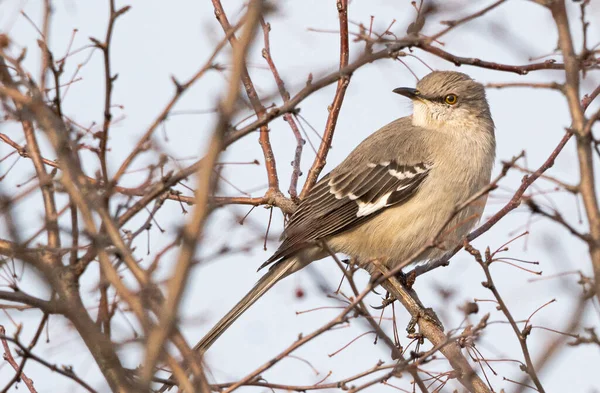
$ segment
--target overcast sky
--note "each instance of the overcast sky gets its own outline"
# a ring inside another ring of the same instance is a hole
[[[115,87],[109,170],[113,171],[173,94],[172,74],[184,81],[202,66],[223,34],[209,0],[147,1],[131,2],[132,8],[117,24],[112,49],[112,71],[119,74]],[[328,298],[314,285],[317,276],[333,290],[342,276],[332,260],[324,260],[283,281],[249,310],[209,351],[206,358],[212,381],[229,382],[243,377],[287,347],[301,333],[308,333],[338,315],[335,308],[296,315],[297,311],[340,304]],[[250,252],[231,255],[195,268],[182,306],[184,334],[194,344],[259,278],[256,268],[275,250],[282,227],[282,215],[275,212],[267,252],[261,244],[269,212],[261,207],[253,211],[246,226],[235,225],[236,218],[250,210],[243,206],[220,209],[212,216],[203,249],[199,250],[204,256],[224,245],[253,245]],[[292,96],[304,85],[310,72],[315,78],[337,69],[339,35],[310,29],[338,31],[335,0],[280,1],[277,12],[269,16],[272,55]],[[557,37],[549,12],[531,2],[512,0],[468,25],[457,28],[443,38],[445,51],[510,64],[524,64],[555,49]],[[526,149],[528,166],[536,169],[556,146],[570,122],[565,99],[554,91],[526,89],[487,90],[495,125],[498,145],[495,174],[502,168],[499,164]],[[383,59],[354,73],[346,95],[325,172],[333,168],[364,138],[388,122],[411,113],[411,103],[391,91],[398,86],[414,86],[416,79],[402,63]],[[328,356],[365,331],[365,326],[354,321],[350,327],[326,333],[294,353],[311,364],[289,357],[263,375],[269,382],[309,385],[333,373],[326,381],[335,381],[372,367],[379,360],[390,361],[389,351],[383,343],[373,346],[373,335],[366,335],[332,358]],[[558,301],[535,315],[532,324],[560,330],[565,326],[578,293],[575,275],[530,283],[532,275],[500,263],[492,269],[497,285],[518,320],[525,319],[538,307],[554,298]],[[435,308],[447,327],[458,326],[462,313],[456,308],[468,300],[490,298],[492,294],[480,285],[484,278],[480,266],[462,252],[453,258],[451,265],[418,278],[416,289],[424,303]],[[585,247],[557,225],[534,218],[529,227],[531,234],[510,246],[509,257],[538,261],[545,276],[578,269],[591,276],[591,264]],[[88,37],[104,38],[108,16],[107,1],[56,0],[50,43],[56,58],[64,54],[76,28],[73,49],[89,45]],[[70,58],[64,74],[67,81],[78,65],[87,61],[63,101],[66,114],[86,127],[103,120],[104,85],[101,52],[85,49]],[[155,135],[156,146],[175,159],[169,165],[187,165],[202,156],[215,119],[214,113],[173,115]],[[540,376],[548,393],[600,391],[596,376],[600,361],[598,347],[566,349]],[[75,332],[60,317],[50,317],[50,342],[40,342],[34,351],[57,364],[67,364],[100,392],[109,392],[108,386]],[[13,52],[28,46],[26,65],[34,76],[39,73],[38,33],[19,12],[22,8],[36,24],[41,20],[41,1],[0,0],[0,31],[7,32],[14,41]],[[353,0],[349,8],[350,21],[367,24],[374,15],[373,30],[381,32],[395,19],[392,30],[400,38],[416,15],[409,0]],[[175,111],[205,111],[213,108],[227,82],[226,73],[210,72],[183,97]],[[477,347],[487,358],[522,358],[517,340],[507,324],[490,325]],[[287,124],[279,118],[270,124],[273,147],[276,155],[282,191],[288,187],[295,141]],[[474,246],[496,248],[527,228],[529,213],[521,207],[476,241]],[[259,36],[250,53],[251,75],[261,97],[265,105],[279,101],[271,73],[261,56],[262,40]],[[229,165],[223,175],[238,188],[260,197],[267,183],[264,166]],[[465,66],[458,69],[483,83],[521,81],[563,81],[562,71],[536,72],[523,76]],[[155,227],[150,235],[151,251],[161,250],[185,219],[178,203],[168,202],[156,218],[167,234],[162,236]],[[302,117],[322,134],[335,85],[314,94],[300,105]],[[26,370],[40,392],[80,391],[79,386],[29,360]],[[447,2],[449,11],[427,21],[424,34],[438,32],[440,19],[456,19],[493,2],[464,0]],[[221,162],[263,161],[255,133],[226,150]],[[578,175],[574,145],[571,141],[549,173],[574,184]],[[575,198],[564,192],[539,197],[539,203],[556,205],[570,223],[580,228]],[[37,231],[40,220],[40,202],[34,195],[17,210],[24,234]],[[514,172],[489,199],[486,217],[498,210],[519,184],[522,174]],[[501,377],[520,380],[522,374],[517,363],[492,363],[499,376],[491,378],[497,390],[515,388]],[[24,324],[23,340],[29,340],[41,316],[34,312],[10,312],[15,322]],[[535,360],[555,334],[535,328],[528,341]],[[34,173],[31,163],[22,158],[5,181],[7,188]],[[436,70],[454,70],[454,65],[416,50],[415,54]],[[140,353],[133,344],[120,351],[126,365],[136,368]],[[568,4],[577,49],[581,39],[578,6]],[[243,1],[223,0],[231,21],[240,17]],[[403,330],[409,319],[407,311],[395,307],[403,346],[409,342]],[[121,318],[115,325],[116,340],[131,339],[132,331]],[[407,57],[405,61],[419,78],[430,70],[415,58]],[[505,320],[492,303],[481,303],[480,316],[489,311],[493,321]],[[583,326],[599,325],[598,306],[588,308]],[[85,276],[83,294],[92,293],[96,280],[96,266]],[[136,256],[148,265],[154,254],[146,255],[146,238],[140,237]],[[0,123],[0,131],[23,143],[20,129]],[[307,142],[301,164],[306,174],[315,154]],[[598,76],[590,74],[582,86],[587,93],[600,83]],[[588,20],[600,22],[600,4],[593,0]],[[91,175],[98,167],[91,153],[82,154]],[[5,363],[0,368],[0,386],[14,374]],[[139,185],[145,176],[131,173],[122,184]],[[168,254],[160,273],[166,276],[174,264],[173,254]],[[351,43],[351,61],[361,55],[363,43]],[[590,42],[597,43],[600,31],[597,23],[590,28]],[[0,314],[0,322],[12,334],[15,328],[5,314]],[[530,191],[538,193],[554,189],[551,183],[541,183]],[[454,289],[453,297],[442,302],[438,289]],[[223,183],[221,194],[240,195],[235,188]],[[390,382],[410,391],[408,377]],[[439,359],[429,367],[439,372],[449,368]],[[42,293],[46,290],[32,278],[31,292]],[[304,124],[311,142],[318,146],[319,138]],[[392,387],[377,385],[369,391],[395,391]],[[378,305],[381,298],[372,294],[366,304]],[[139,159],[132,168],[142,168],[150,161]],[[307,296],[299,300],[294,293],[301,287]],[[241,392],[266,391],[258,388],[242,388]],[[218,60],[227,66],[227,51]],[[97,300],[91,295],[86,301],[92,307]],[[391,321],[384,321],[383,326],[391,332]],[[3,157],[8,146],[0,145]]]

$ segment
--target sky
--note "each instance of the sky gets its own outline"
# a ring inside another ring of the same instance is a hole
[[[149,1],[116,3],[133,7],[117,22],[112,49],[112,68],[118,75],[114,90],[109,171],[113,172],[173,94],[172,76],[184,81],[202,66],[223,34],[209,1]],[[326,258],[278,284],[223,335],[206,355],[210,381],[229,382],[243,377],[290,345],[300,333],[309,333],[335,317],[340,310],[331,307],[297,315],[299,311],[340,305],[339,301],[326,297],[317,282],[334,291],[342,275],[333,261]],[[225,245],[245,250],[217,258],[208,258],[193,269],[181,308],[183,333],[193,345],[261,276],[255,269],[275,251],[283,223],[281,213],[274,212],[266,251],[261,247],[270,211],[261,207],[254,209],[242,227],[235,222],[250,210],[244,205],[219,208],[211,217],[198,255],[208,256]],[[339,55],[337,11],[333,0],[279,1],[276,12],[266,18],[271,25],[271,54],[292,96],[303,87],[310,73],[315,79],[337,69]],[[511,1],[443,37],[444,49],[454,54],[510,64],[527,64],[531,58],[552,54],[558,40],[549,12],[532,2]],[[81,125],[101,124],[103,116],[104,85],[101,53],[89,51],[89,37],[104,38],[108,15],[107,1],[56,1],[50,43],[56,58],[65,53],[74,34],[72,48],[84,48],[68,58],[64,79],[68,80],[83,63],[64,99],[65,112]],[[496,126],[497,154],[494,176],[501,168],[501,163],[526,150],[526,166],[535,169],[550,155],[570,121],[565,98],[555,91],[536,89],[488,89],[488,99]],[[391,92],[395,87],[416,85],[415,75],[402,63],[385,59],[361,68],[353,75],[344,100],[324,174],[335,167],[364,138],[390,121],[411,114],[410,102]],[[328,356],[367,330],[355,321],[348,327],[324,334],[262,375],[270,382],[307,385],[319,381],[332,371],[326,382],[338,380],[372,367],[379,359],[390,362],[389,349],[382,343],[373,346],[373,335],[364,336],[333,357]],[[538,262],[544,278],[576,269],[592,275],[587,249],[558,225],[531,217],[522,206],[473,243],[476,248],[497,248],[528,228],[531,233],[511,244],[507,256]],[[174,113],[152,139],[156,148],[168,156],[170,168],[189,164],[202,156],[216,120],[213,110],[227,83],[227,73],[210,71],[179,101]],[[535,281],[534,276],[503,263],[491,267],[497,286],[518,321],[552,299],[556,301],[533,316],[533,324],[559,330],[567,324],[579,292],[575,274]],[[483,272],[473,259],[461,251],[448,266],[419,277],[415,287],[423,302],[437,310],[445,325],[453,328],[462,321],[459,306],[474,299],[491,299],[491,293],[481,286]],[[567,347],[540,375],[547,392],[598,392],[600,387],[594,377],[600,358],[598,347]],[[61,317],[50,317],[50,342],[41,341],[34,351],[56,364],[69,364],[100,393],[110,390],[75,331]],[[0,31],[10,34],[15,54],[23,47],[29,47],[25,65],[36,78],[40,70],[36,30],[20,11],[39,24],[41,17],[41,1],[0,0]],[[395,20],[391,30],[400,38],[416,14],[408,0],[353,0],[349,8],[350,31],[358,31],[357,23],[367,24],[374,16],[373,31],[383,31]],[[149,238],[139,237],[135,256],[150,264],[156,252],[169,243],[186,218],[179,203],[168,202],[155,218],[166,233],[153,226]],[[240,195],[239,189],[260,197],[268,183],[263,165],[225,165],[221,195]],[[477,346],[487,358],[522,358],[517,340],[507,324],[497,323],[489,326]],[[322,134],[335,90],[334,84],[312,95],[300,105],[304,128],[312,144],[318,145],[318,137],[307,124]],[[280,118],[269,124],[282,190],[288,189],[295,140],[287,124]],[[262,103],[280,103],[272,77],[261,55],[262,41],[260,35],[249,52],[249,68]],[[540,71],[523,76],[466,66],[456,69],[483,83],[564,81],[562,71]],[[571,224],[583,230],[576,199],[567,192],[553,192],[553,184],[541,182],[531,190],[542,205],[556,207]],[[81,391],[75,383],[29,361],[25,370],[40,392]],[[493,2],[461,0],[447,2],[445,12],[428,20],[422,32],[432,34],[444,27],[438,21],[463,17]],[[221,162],[264,162],[254,132],[230,147],[222,154]],[[570,142],[548,173],[574,185],[578,175],[574,142]],[[16,212],[24,235],[34,233],[40,226],[39,195],[23,200]],[[518,186],[523,175],[513,170],[490,197],[484,218],[500,209]],[[492,362],[499,376],[489,376],[496,389],[514,390],[515,385],[502,380],[502,376],[518,380],[523,376],[516,363]],[[30,339],[40,318],[39,312],[10,312],[13,322],[23,324],[22,340]],[[528,341],[534,361],[556,334],[535,328]],[[21,158],[3,184],[8,190],[34,172],[31,163]],[[90,308],[96,304],[97,267],[85,273],[81,289]],[[582,47],[578,5],[567,2],[576,49]],[[141,354],[138,344],[128,342],[120,352],[124,364],[137,367]],[[456,70],[452,64],[417,50],[412,52],[435,70]],[[26,268],[23,287],[42,296],[48,289]],[[122,317],[115,322],[116,341],[131,341],[132,330]],[[244,2],[236,0],[223,0],[230,21],[239,19]],[[418,78],[426,75],[430,70],[415,57],[402,58]],[[410,317],[400,306],[395,309],[403,346],[409,343],[403,331]],[[583,326],[598,326],[600,312],[597,304],[586,309]],[[177,254],[169,253],[161,265],[158,277],[168,277]],[[505,320],[492,303],[482,302],[479,316],[490,311],[492,321]],[[315,154],[307,142],[302,159],[302,172],[307,173]],[[0,130],[24,144],[19,128],[0,122]],[[582,92],[590,92],[600,81],[598,74],[589,73],[582,85]],[[132,172],[124,178],[123,185],[136,186],[144,180],[144,172]],[[91,152],[83,152],[84,166],[91,175],[99,168]],[[361,55],[364,44],[351,41],[350,62]],[[600,4],[592,0],[588,20],[600,20]],[[149,154],[134,162],[132,169],[142,169],[156,157]],[[7,364],[0,366],[0,383],[13,375]],[[0,314],[0,323],[13,333],[14,326],[6,314]],[[600,29],[592,24],[588,35],[595,45]],[[449,368],[440,360],[433,361],[431,370],[442,371]],[[408,377],[390,383],[410,390]],[[229,59],[227,50],[216,60],[227,68]],[[393,387],[378,385],[368,391],[396,391]],[[453,289],[453,297],[442,299],[440,289]],[[133,230],[146,218],[141,216],[126,227]],[[366,304],[378,305],[381,299],[373,293]],[[266,389],[245,387],[240,392],[262,392]],[[358,284],[365,285],[369,277],[361,273]],[[44,155],[53,157],[52,151],[44,144]],[[1,156],[7,153],[7,145],[0,145]],[[391,320],[382,324],[391,333]],[[245,109],[237,121],[251,113]],[[306,296],[296,297],[299,288]]]

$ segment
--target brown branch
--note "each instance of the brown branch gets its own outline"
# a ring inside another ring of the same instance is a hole
[[[600,95],[600,85],[598,85],[590,94],[586,94],[582,100],[581,104],[584,111],[585,111],[598,95]]]
[[[394,370],[382,376],[378,377],[359,386],[351,388],[348,393],[355,393],[363,390],[378,383],[386,384],[390,378],[396,376],[406,368],[416,367],[428,361],[435,354],[449,345],[453,345],[458,342],[464,343],[468,340],[473,340],[479,335],[480,331],[486,327],[489,314],[486,314],[476,326],[469,325],[460,335],[453,337],[448,337],[438,345],[434,345],[431,349],[423,353],[418,353],[418,358],[414,359],[414,362],[410,364],[405,361],[398,363]],[[445,375],[448,381],[451,378],[456,378],[456,371],[450,371],[442,373],[438,375]],[[436,392],[440,390],[443,385],[436,388]],[[430,375],[432,374],[426,371],[425,373]],[[438,379],[434,377],[433,380]]]
[[[291,200],[281,195],[266,196],[254,198],[250,197],[215,197],[211,198],[211,202],[216,206],[221,206],[229,204],[237,204],[258,206],[263,205],[275,206],[281,209],[286,214],[292,214],[296,208],[296,204]],[[189,203],[192,202],[189,197],[183,197],[182,201]]]
[[[10,387],[19,380],[22,372],[24,370],[25,364],[28,359],[27,352],[25,352],[18,370],[12,380],[7,384],[5,388],[2,392],[3,393],[7,392]],[[33,338],[27,348],[28,351],[31,351],[35,345],[36,345],[43,328],[48,318],[48,314],[44,313],[37,330]],[[3,331],[1,335],[6,334]]]
[[[299,199],[297,191],[298,179],[302,174],[300,166],[303,149],[303,147],[306,142],[302,137],[297,124],[293,116],[288,113],[283,116],[284,120],[289,124],[292,131],[296,140],[296,147],[294,157],[292,164],[293,169],[290,181],[290,185],[288,191],[291,198],[294,202],[298,203]]]
[[[0,333],[0,340],[4,341],[8,341],[12,342],[19,347],[19,350],[23,352],[22,356],[25,358],[30,358],[35,361],[41,364],[52,371],[58,373],[71,379],[80,385],[88,391],[92,393],[96,393],[96,391],[84,381],[80,378],[73,372],[71,368],[64,368],[50,363],[36,355],[31,352],[29,348],[25,347],[20,341],[14,338],[8,337],[2,332],[4,330],[2,326]]]
[[[430,318],[424,306],[422,305],[415,292],[404,287],[394,276],[390,276],[391,272],[386,267],[379,263],[375,263],[374,266],[377,272],[381,273],[384,278],[376,280],[400,302],[414,319],[416,319],[419,327],[419,333],[429,340],[436,347],[440,346],[440,351],[445,356],[456,373],[456,376],[462,385],[471,392],[476,393],[484,392],[490,393],[490,389],[479,377],[471,367],[468,361],[463,355],[456,341],[449,341],[441,326]],[[382,279],[387,281],[381,282]]]
[[[510,65],[482,60],[477,58],[471,58],[456,56],[438,47],[433,46],[424,42],[417,42],[414,46],[454,64],[455,66],[468,65],[495,70],[516,73],[520,75],[526,75],[531,71],[551,69],[560,70],[564,69],[565,65],[554,60],[549,60],[539,63],[535,63],[524,65]]]
[[[556,0],[551,3],[549,7],[556,25],[559,37],[559,46],[562,52],[565,64],[566,81],[565,86],[565,95],[567,99],[572,121],[571,127],[577,136],[577,151],[580,174],[580,190],[590,230],[591,241],[589,251],[594,272],[596,291],[596,296],[600,301],[600,211],[596,194],[594,169],[593,165],[592,140],[591,133],[586,132],[586,123],[584,115],[584,110],[580,102],[580,84],[579,73],[582,66],[580,59],[575,54],[564,0]]]
[[[486,250],[485,261],[479,251],[473,248],[469,243],[465,241],[465,250],[471,254],[482,268],[486,277],[486,281],[482,282],[483,286],[491,291],[498,304],[498,308],[505,315],[511,326],[518,340],[525,359],[526,366],[523,371],[527,373],[536,387],[539,393],[545,393],[545,390],[537,374],[527,346],[527,338],[531,331],[531,326],[526,323],[522,331],[518,326],[509,309],[500,294],[493,280],[490,270],[490,266],[493,260],[488,250]]]
[[[117,75],[112,76],[110,54],[111,42],[114,30],[115,23],[118,18],[129,10],[131,6],[125,6],[117,10],[115,4],[115,0],[109,0],[109,12],[110,12],[108,25],[104,42],[91,38],[94,43],[103,53],[104,67],[105,89],[104,109],[103,116],[104,117],[102,130],[99,137],[100,143],[99,155],[103,180],[105,185],[108,185],[109,181],[106,156],[109,131],[112,119],[111,109],[112,107],[112,94],[113,88]]]
[[[194,387],[189,380],[185,371],[177,362],[171,355],[167,354],[167,364],[171,369],[173,373],[173,379],[179,384],[180,390],[183,390],[185,392],[195,392]],[[172,384],[174,382],[171,380],[168,381]]]
[[[151,186],[151,182],[147,181],[136,187],[128,187],[114,186],[113,190],[123,195],[132,196],[145,196],[147,187]],[[27,149],[14,141],[6,134],[0,133],[0,140],[13,147],[20,156],[26,158],[31,158],[31,155],[27,151]],[[164,198],[191,204],[194,204],[194,198],[182,196],[177,192],[171,191]],[[233,197],[230,201],[225,198],[217,197],[216,200],[220,200],[217,205],[237,203],[244,204],[252,204],[251,202],[237,201]],[[61,169],[61,166],[55,161],[42,157],[42,162],[47,165],[57,169]],[[86,182],[94,186],[100,186],[102,183],[94,178],[82,174],[85,178]],[[284,201],[285,197],[276,195],[271,198],[285,205]],[[266,204],[268,199],[269,198],[259,198],[262,202],[259,204]],[[76,229],[77,225],[72,224],[72,228]],[[280,207],[278,203],[274,205]],[[286,207],[281,208],[285,211]],[[75,243],[72,247],[76,247]]]
[[[155,285],[151,285],[146,274],[133,257],[130,249],[124,242],[115,223],[105,207],[96,202],[97,195],[85,185],[80,184],[85,178],[77,158],[73,153],[64,123],[42,102],[30,99],[13,90],[9,94],[27,106],[48,137],[58,155],[63,173],[61,183],[82,214],[82,218],[89,236],[100,242],[99,247],[95,247],[104,274],[119,295],[129,306],[136,315],[141,325],[146,327],[149,321],[140,299],[127,288],[116,269],[112,264],[103,243],[105,239],[100,237],[91,209],[94,207],[110,240],[119,252],[119,254],[142,288],[148,290],[150,305],[154,313],[159,314],[162,295]],[[108,337],[100,333],[96,325],[91,319],[82,303],[76,282],[79,275],[77,271],[78,266],[64,267],[61,271],[42,269],[60,298],[68,305],[64,314],[73,324],[85,342],[111,387],[115,390],[128,389],[131,383],[126,377],[120,362]],[[191,350],[178,331],[174,330],[173,341],[189,363],[195,375],[201,374],[201,370],[192,354]]]
[[[310,390],[337,389],[348,390],[348,383],[352,382],[369,375],[380,371],[395,367],[394,365],[379,365],[379,364],[367,370],[355,375],[335,382],[321,383],[310,385],[299,386],[282,384],[276,384],[259,381],[250,381],[243,386],[257,386],[275,389],[281,389],[281,390],[302,392]],[[223,389],[229,387],[235,383],[223,383],[221,384],[212,385],[214,389],[222,390]]]
[[[167,288],[168,295],[159,314],[160,322],[150,333],[147,340],[145,361],[140,374],[143,386],[148,387],[151,382],[155,367],[163,351],[164,343],[170,335],[175,325],[181,299],[188,280],[197,244],[202,234],[204,223],[210,212],[209,198],[216,186],[217,177],[213,175],[213,168],[223,148],[224,137],[230,120],[235,112],[235,105],[238,99],[240,82],[244,77],[245,63],[248,50],[254,38],[262,10],[262,0],[255,0],[249,3],[245,24],[240,41],[233,45],[233,67],[229,87],[220,104],[220,115],[205,159],[205,163],[198,174],[198,191],[196,195],[196,206],[191,218],[183,229],[180,251],[173,276],[170,278]]]
[[[30,154],[25,147],[21,146],[17,143],[12,140],[7,134],[0,133],[0,140],[1,140],[15,149],[19,155],[25,158],[31,158]],[[58,163],[42,157],[42,162],[45,164],[55,168],[60,168]]]
[[[593,344],[599,347],[600,347],[600,339],[595,331],[595,328],[585,328],[584,330],[588,333],[588,337],[583,337],[579,335],[578,336],[574,341],[569,343],[570,346],[578,346],[584,344]]]
[[[268,124],[264,124],[260,128],[259,142],[265,159],[265,166],[267,171],[269,188],[269,193],[275,193],[279,192],[279,182],[277,174],[276,163],[274,155],[270,141]],[[259,98],[245,63],[242,66],[241,80],[252,107],[259,119],[265,116],[266,110]],[[226,33],[232,28],[229,22],[220,0],[211,0],[215,11],[215,15],[217,19]],[[237,46],[237,39],[234,34],[229,37],[229,41],[232,47]]]
[[[78,291],[76,272],[69,267],[49,267],[41,266],[42,271],[60,298],[67,306],[64,314],[73,324],[86,344],[113,390],[125,389],[130,386],[112,343],[107,337],[100,332],[88,314]],[[71,199],[81,211],[83,220],[90,236],[97,239],[98,234],[95,221],[89,206],[97,206],[101,213],[101,207],[93,200],[85,200],[90,198],[88,190],[79,184],[81,168],[78,158],[71,145],[65,125],[62,121],[41,99],[41,95],[34,92],[32,99],[13,89],[9,89],[8,93],[28,110],[38,123],[41,129],[45,131],[55,151],[58,155],[63,174],[61,182]],[[100,262],[104,269],[112,274],[106,275],[122,297],[126,298],[129,291],[121,280],[117,271],[111,263],[104,247],[98,248]],[[136,309],[137,303],[130,294],[131,308]],[[139,306],[137,312],[142,312]],[[0,93],[4,92],[0,86]]]
[[[15,360],[12,354],[6,338],[6,332],[4,326],[0,325],[0,340],[4,349],[4,359],[12,366],[16,373],[15,378],[16,382],[20,379],[23,381],[31,393],[36,393],[37,391],[34,386],[33,381],[27,376],[19,365]],[[9,386],[13,384],[11,382]]]
[[[12,302],[18,303],[25,304],[37,309],[41,310],[45,313],[50,314],[63,314],[65,311],[64,307],[61,303],[54,300],[45,300],[34,297],[25,293],[21,291],[12,292],[4,291],[0,291],[0,299],[6,300]]]
[[[300,165],[303,148],[305,142],[301,135],[297,125],[292,114],[288,113],[283,115],[283,119],[289,124],[297,143],[294,158],[292,165],[293,169],[290,181],[290,185],[288,191],[291,198],[294,202],[298,202],[297,187],[298,180],[301,175]],[[271,26],[263,20],[261,20],[263,31],[264,47],[262,53],[272,73],[279,91],[284,103],[289,102],[290,96],[272,58],[270,47],[269,33],[271,28]]]
[[[301,337],[295,342],[279,354],[237,382],[233,384],[222,393],[229,393],[238,388],[256,380],[262,373],[272,367],[281,360],[300,347],[334,327],[348,321],[348,314],[355,309],[368,293],[381,282],[376,281],[372,281],[364,290],[349,303],[339,315],[326,324],[307,335]],[[483,392],[490,393],[486,385],[475,375],[471,372],[466,375],[468,363],[460,353],[460,349],[456,354],[456,342],[448,340],[439,327],[426,319],[420,318],[419,323],[421,330],[425,329],[429,332],[433,331],[436,336],[432,338],[437,344],[431,353],[441,350],[447,356],[452,357],[453,366],[462,366],[457,370],[466,372],[460,372],[461,381],[476,390],[470,390],[474,392]],[[422,315],[422,305],[416,303],[412,296],[408,295],[407,299],[414,303],[414,309],[411,305],[411,311],[418,313],[415,315]],[[393,284],[401,287],[401,285],[394,277],[389,281],[395,283]]]
[[[266,370],[270,368],[287,356],[295,350],[334,327],[347,321],[347,316],[356,306],[370,291],[372,289],[370,285],[335,318],[326,324],[307,335],[301,337],[290,346],[273,358],[243,378],[226,389],[223,393],[229,393],[251,381],[253,381]]]
[[[309,385],[295,385],[272,383],[261,381],[249,381],[242,386],[248,386],[265,387],[267,388],[301,392],[312,390],[333,389],[348,389],[348,383],[377,372],[395,367],[395,365],[386,365],[379,363],[377,365],[367,370],[347,378],[334,382],[324,383],[320,383]],[[213,391],[221,391],[226,388],[230,387],[237,382],[229,382],[209,385]],[[167,385],[172,386],[174,382],[164,379],[156,378],[153,380]]]
[[[487,83],[484,87],[490,88],[503,89],[501,88],[518,87],[539,89],[548,89],[562,91],[564,90],[564,86],[556,82],[542,83],[520,82],[512,82],[508,83]]]
[[[526,203],[532,213],[538,214],[551,220],[562,226],[572,234],[572,235],[581,240],[589,245],[591,241],[591,239],[589,235],[580,232],[567,222],[565,220],[559,212],[555,210],[551,212],[547,212],[543,209],[531,198],[527,198]]]
[[[373,318],[363,300],[357,302],[357,311],[361,313],[368,325],[375,331],[378,338],[382,339],[391,351],[391,355],[392,359],[397,360],[406,361],[401,350],[385,332],[377,321]],[[332,250],[328,247],[326,243],[322,241],[322,244],[325,249],[335,261],[347,280],[355,297],[360,295],[352,274],[346,270],[341,262]],[[407,370],[414,379],[415,383],[420,389],[422,393],[428,393],[428,390],[423,381],[419,375],[416,367],[408,367]]]
[[[27,151],[33,162],[39,182],[44,204],[47,234],[48,238],[48,245],[53,248],[60,248],[60,236],[57,219],[57,213],[54,189],[52,182],[52,178],[48,175],[35,134],[33,123],[25,118],[23,111],[23,103],[13,98],[13,101],[20,119],[27,143]],[[17,90],[17,85],[13,80],[9,72],[4,58],[0,55],[0,81],[3,85],[12,90]],[[59,264],[58,259],[51,262],[55,265]]]
[[[50,39],[50,25],[52,20],[51,16],[52,12],[52,6],[50,0],[44,0],[43,13],[43,22],[41,32],[41,38],[38,42],[41,50],[41,57],[42,59],[40,67],[40,89],[42,92],[46,90],[46,81],[47,71],[50,65],[53,60],[50,52],[48,49],[48,43]]]
[[[578,186],[566,183],[552,176],[546,175],[544,174],[539,177],[542,178],[553,183],[571,193],[575,195],[579,193],[579,188]],[[516,169],[522,172],[530,174],[534,173],[534,171],[528,169],[521,166],[517,164],[512,164],[511,166]]]
[[[589,296],[583,296],[579,301],[571,316],[568,320],[567,326],[560,330],[567,334],[560,334],[551,342],[544,345],[544,350],[542,354],[538,356],[538,361],[535,362],[535,368],[539,374],[545,366],[548,365],[555,356],[558,351],[565,348],[565,343],[568,338],[568,334],[575,331],[581,323],[582,318],[587,305],[587,300],[589,300]],[[527,382],[527,375],[519,382],[520,386],[515,393],[522,393],[525,389],[525,385]]]
[[[308,173],[307,178],[300,196],[301,199],[305,197],[316,182],[322,170],[326,164],[327,155],[330,149],[338,118],[347,88],[350,82],[351,74],[346,74],[339,79],[333,102],[329,108],[329,115],[326,124],[324,133],[315,159]],[[348,0],[336,0],[339,19],[340,31],[340,58],[339,67],[340,73],[348,66],[349,58],[348,9]]]

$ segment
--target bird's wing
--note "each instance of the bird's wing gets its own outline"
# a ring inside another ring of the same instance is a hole
[[[366,220],[370,219],[390,206],[404,202],[414,195],[430,171],[432,164],[425,161],[413,164],[400,164],[394,160],[375,163],[368,163],[357,170],[335,171],[327,175],[316,184],[291,217],[283,235],[283,241],[278,250],[260,268],[292,255],[307,245],[347,230]]]

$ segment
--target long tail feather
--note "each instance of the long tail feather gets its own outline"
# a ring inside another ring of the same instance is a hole
[[[282,261],[273,266],[255,285],[216,325],[197,343],[194,349],[202,354],[209,349],[216,340],[252,305],[281,279],[298,270],[303,266],[296,258],[291,258]],[[171,388],[171,384],[164,384],[158,391],[162,393]],[[169,381],[174,382],[174,378],[171,374]]]
[[[204,353],[241,315],[281,279],[299,269],[298,263],[296,259],[292,258],[280,262],[269,270],[242,299],[208,332],[194,348],[197,352]]]

